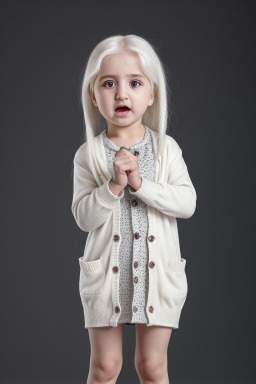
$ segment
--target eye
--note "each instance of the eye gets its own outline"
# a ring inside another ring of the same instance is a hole
[[[103,85],[105,88],[106,84],[112,84],[110,83],[114,84],[114,82],[112,81],[106,81]],[[113,88],[111,86],[109,87],[108,85],[107,88]]]
[[[107,81],[102,85],[105,87],[109,88],[113,88],[113,86],[111,86],[112,83],[112,85],[115,84],[114,81]],[[132,84],[136,84],[137,82],[138,86],[134,86],[132,85],[132,88],[138,88],[141,84],[139,81],[135,80],[131,81],[131,85]],[[110,87],[109,85],[110,84]]]
[[[138,81],[137,80],[133,80],[131,83],[138,83],[140,85],[142,84]],[[137,87],[132,87],[135,88],[139,88]]]

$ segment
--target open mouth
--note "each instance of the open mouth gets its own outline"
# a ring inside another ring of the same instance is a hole
[[[118,117],[124,117],[128,116],[131,110],[130,108],[126,106],[121,106],[123,107],[117,107],[115,110],[115,115]]]
[[[117,107],[115,110],[115,111],[120,112],[128,111],[131,109],[125,106],[123,107]]]

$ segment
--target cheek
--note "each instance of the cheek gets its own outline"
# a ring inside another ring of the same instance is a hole
[[[98,107],[99,109],[103,114],[104,115],[109,115],[113,107],[113,104],[108,94],[107,96],[106,93],[104,94],[100,94],[98,100],[97,98],[98,103]]]
[[[110,99],[108,95],[104,94],[102,94],[101,97],[100,102],[103,109],[109,106],[110,104]]]
[[[137,99],[135,104],[140,111],[142,111],[146,109],[147,109],[148,103],[148,101],[147,94],[142,94],[144,95],[139,95],[141,96]]]
[[[103,91],[99,92],[99,91],[94,95],[96,95],[96,99],[98,102],[98,104],[104,106],[106,103],[108,98],[107,97],[106,93],[102,92]]]

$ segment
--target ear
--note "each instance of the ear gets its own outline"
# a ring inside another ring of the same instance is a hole
[[[150,97],[148,104],[148,106],[151,106],[154,102],[155,97],[154,92],[155,87],[153,87],[153,91],[151,92]]]
[[[95,107],[99,106],[97,104],[97,103],[94,92],[92,90],[92,93],[89,86],[89,93],[91,97],[91,99]]]
[[[93,96],[92,98],[92,101],[95,107],[98,107],[96,100]]]

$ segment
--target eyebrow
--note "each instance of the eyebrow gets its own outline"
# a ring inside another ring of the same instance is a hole
[[[146,77],[141,74],[128,74],[127,77],[141,77],[143,78]],[[117,76],[114,75],[106,75],[102,76],[99,80],[100,81],[105,78],[113,78]]]

